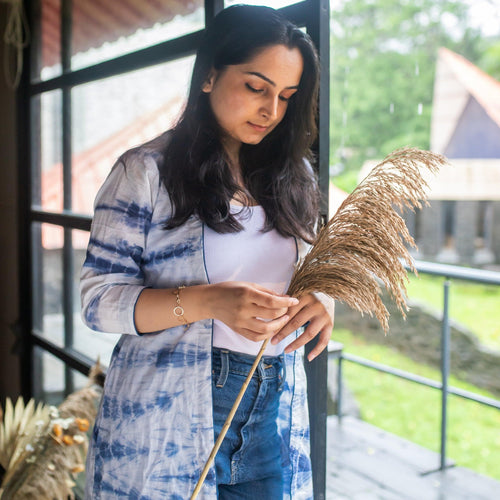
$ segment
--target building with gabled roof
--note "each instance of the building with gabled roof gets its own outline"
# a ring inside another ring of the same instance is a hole
[[[463,57],[445,48],[439,48],[434,85],[431,131],[431,150],[445,155],[450,161],[450,166],[444,168],[430,183],[430,194],[431,206],[414,215],[407,215],[407,222],[417,241],[423,258],[458,264],[488,265],[500,263],[500,83]]]
[[[439,48],[435,79],[431,128],[431,150],[441,153],[451,159],[456,158],[500,158],[500,82],[485,73],[465,58],[445,48]]]

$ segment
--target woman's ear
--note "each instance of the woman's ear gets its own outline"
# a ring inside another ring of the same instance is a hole
[[[205,93],[209,93],[212,91],[213,87],[216,77],[216,71],[212,68],[208,74],[206,79],[202,86],[201,90]]]

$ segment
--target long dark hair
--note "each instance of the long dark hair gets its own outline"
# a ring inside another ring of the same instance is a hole
[[[239,156],[244,185],[253,198],[264,207],[267,219],[266,231],[275,227],[281,235],[300,237],[310,242],[313,238],[318,215],[318,191],[316,179],[309,162],[311,158],[310,148],[317,134],[316,121],[318,86],[318,57],[311,38],[273,9],[266,7],[236,5],[219,12],[205,32],[195,60],[188,100],[183,114],[171,132],[171,137],[165,150],[164,161],[160,168],[160,174],[173,203],[173,216],[165,223],[167,229],[182,225],[192,214],[196,215],[211,228],[221,233],[240,231],[242,227],[230,212],[230,201],[239,188],[234,181],[220,140],[221,130],[213,114],[207,94],[201,91],[212,69],[221,70],[228,66],[241,64],[249,60],[266,47],[279,44],[300,50],[304,64],[298,92],[289,100],[285,116],[272,132],[256,145],[241,144]]]

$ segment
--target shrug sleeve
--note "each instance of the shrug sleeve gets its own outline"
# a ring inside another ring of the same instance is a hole
[[[134,321],[134,308],[139,295],[146,286],[144,273],[141,264],[151,223],[154,203],[158,190],[158,170],[152,159],[138,154],[129,154],[120,159],[114,166],[97,195],[94,206],[94,214],[86,258],[81,273],[80,283],[83,321],[90,328],[97,331],[112,333],[138,334]]]

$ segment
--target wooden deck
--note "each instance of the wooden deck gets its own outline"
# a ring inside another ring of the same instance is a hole
[[[427,449],[386,432],[353,417],[344,417],[339,426],[337,416],[328,417],[327,500],[484,500],[500,500],[500,482],[461,467],[451,467],[442,472],[438,470],[439,464],[439,455]]]

